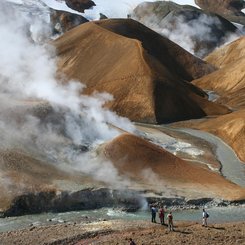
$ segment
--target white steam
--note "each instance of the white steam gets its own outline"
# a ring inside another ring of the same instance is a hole
[[[165,182],[164,179],[151,169],[149,168],[145,168],[140,172],[140,176],[143,178],[145,183],[147,183],[148,187],[149,188],[153,188],[151,189],[156,190],[162,193],[165,197],[170,196],[168,197],[175,195],[175,193],[174,189],[170,187],[170,185]]]
[[[83,173],[88,174],[98,180],[110,183],[122,182],[116,170],[111,163],[98,161],[95,157],[91,157],[89,153],[82,153],[107,140],[111,139],[119,134],[117,130],[107,125],[112,124],[127,131],[132,132],[134,128],[128,119],[119,117],[115,113],[103,108],[104,103],[114,98],[108,94],[95,94],[90,97],[81,94],[83,87],[80,83],[72,81],[64,85],[65,82],[56,80],[56,68],[55,51],[52,47],[35,42],[41,36],[46,33],[47,27],[42,28],[42,22],[35,22],[9,6],[0,2],[0,32],[1,36],[0,43],[0,115],[0,150],[17,148],[35,156],[66,169],[75,169]],[[32,30],[38,30],[33,39]]]
[[[170,14],[164,18],[161,19],[161,14],[156,15],[153,11],[146,14],[142,11],[142,17],[140,12],[138,12],[136,17],[134,14],[132,17],[139,21],[143,24],[162,35],[168,38],[189,52],[199,57],[203,57],[208,53],[210,48],[208,44],[206,48],[205,46],[209,43],[212,45],[218,44],[221,45],[232,41],[238,38],[241,34],[238,30],[237,33],[228,33],[222,38],[214,35],[214,27],[222,31],[222,24],[218,18],[202,14],[197,18],[190,20],[186,21],[184,16],[173,16]],[[142,6],[144,8],[143,3]]]

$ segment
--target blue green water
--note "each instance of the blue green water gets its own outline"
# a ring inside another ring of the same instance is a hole
[[[128,220],[145,220],[150,222],[151,216],[150,212],[145,210],[139,211],[135,213],[127,213],[117,209],[112,209],[105,208],[101,209],[88,211],[77,211],[62,213],[47,213],[32,215],[28,215],[16,217],[2,218],[0,220],[0,232],[8,231],[12,230],[21,229],[31,226],[49,225],[54,224],[67,222],[75,222],[80,223],[85,221],[87,217],[92,220],[109,220],[113,219]],[[207,209],[208,213],[210,214],[209,223],[218,223],[240,221],[245,221],[245,206],[241,206],[237,207],[214,207]],[[187,210],[173,211],[174,220],[191,221],[201,222],[202,216],[202,209],[198,210]]]

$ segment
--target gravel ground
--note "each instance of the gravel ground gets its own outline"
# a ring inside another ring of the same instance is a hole
[[[126,221],[115,220],[111,221],[102,221],[87,223],[71,223],[45,226],[41,227],[31,227],[27,229],[5,232],[0,234],[0,244],[3,245],[28,245],[32,245],[36,244],[41,245],[54,245],[58,244],[71,245],[107,244],[129,244],[129,238],[133,239],[137,245],[142,244],[148,245],[149,244],[157,245],[172,244],[199,244],[197,245],[206,244],[224,244],[228,245],[241,244],[245,244],[245,222],[230,223],[222,224],[213,224],[207,227],[203,227],[199,224],[194,222],[175,222],[175,232],[169,232],[166,226],[145,221]]]

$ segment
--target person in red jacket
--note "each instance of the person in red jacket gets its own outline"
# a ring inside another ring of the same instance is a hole
[[[164,210],[162,206],[159,210],[159,216],[160,222],[163,226],[164,224],[164,213],[165,215]]]

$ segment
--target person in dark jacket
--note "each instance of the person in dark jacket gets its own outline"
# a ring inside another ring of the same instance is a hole
[[[151,207],[152,221],[154,223],[156,223],[156,216],[157,210],[155,206],[154,205]]]

